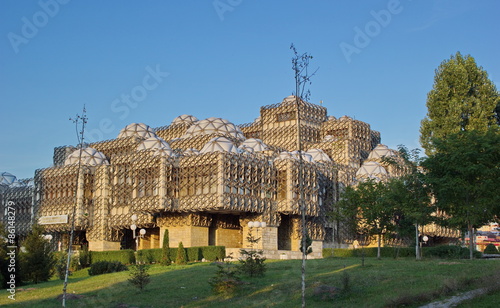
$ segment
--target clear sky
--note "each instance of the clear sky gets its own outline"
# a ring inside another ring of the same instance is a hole
[[[372,129],[380,131],[383,143],[394,149],[400,143],[412,148],[419,147],[419,125],[426,112],[426,95],[432,87],[435,70],[441,62],[457,52],[472,55],[496,85],[500,87],[500,21],[500,1],[448,0],[435,1],[387,0],[376,1],[292,0],[249,0],[111,1],[51,0],[30,1],[4,0],[0,2],[0,121],[2,128],[0,139],[0,171],[7,171],[21,178],[33,177],[35,169],[51,167],[54,146],[77,144],[74,124],[70,120],[86,105],[88,121],[86,138],[95,141],[115,138],[123,127],[134,122],[142,122],[153,127],[167,125],[178,115],[191,114],[199,118],[222,117],[236,124],[252,122],[259,114],[260,106],[277,103],[294,91],[290,44],[294,43],[299,52],[307,52],[314,56],[310,67],[319,69],[310,86],[312,104],[322,102],[329,114],[338,117],[347,115],[370,124]]]

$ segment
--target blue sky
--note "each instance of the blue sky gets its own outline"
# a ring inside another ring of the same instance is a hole
[[[33,177],[35,169],[51,167],[54,146],[77,144],[74,124],[68,119],[80,113],[85,103],[89,120],[86,138],[94,140],[114,139],[123,127],[134,122],[142,122],[154,127],[167,125],[179,114],[191,114],[200,119],[214,116],[225,118],[236,124],[251,122],[258,116],[260,106],[277,103],[292,93],[294,86],[290,46],[292,41],[299,51],[314,55],[310,67],[319,69],[310,86],[312,103],[322,102],[332,116],[348,115],[368,123],[382,134],[382,143],[394,148],[400,143],[414,149],[418,146],[420,120],[426,115],[426,95],[432,87],[435,68],[457,51],[472,55],[499,88],[500,84],[499,2],[463,0],[421,1],[402,0],[364,1],[301,0],[263,1],[254,0],[112,1],[47,0],[35,1],[3,0],[0,4],[0,119],[3,129],[0,138],[0,171],[7,171],[21,178]]]

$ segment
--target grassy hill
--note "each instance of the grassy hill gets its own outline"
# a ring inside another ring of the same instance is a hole
[[[416,261],[412,259],[387,259],[379,260],[368,258],[363,268],[359,258],[328,258],[307,261],[307,307],[395,307],[407,304],[414,307],[459,292],[481,287],[496,282],[500,274],[500,260],[434,260]],[[218,269],[215,265],[208,263],[195,263],[184,266],[174,266],[164,267],[155,264],[150,267],[151,283],[141,293],[128,282],[129,272],[122,272],[88,277],[87,269],[81,270],[69,277],[68,292],[74,299],[68,300],[67,307],[263,307],[300,307],[301,299],[300,270],[301,260],[272,261],[268,259],[266,276],[259,278],[242,277],[244,283],[234,296],[226,298],[212,294],[208,281]],[[17,289],[15,301],[8,299],[8,293],[4,290],[0,299],[0,306],[11,307],[61,307],[61,303],[56,297],[62,293],[63,282],[59,280],[52,280],[45,283],[23,286]],[[491,302],[498,303],[498,295],[481,299],[486,303]]]

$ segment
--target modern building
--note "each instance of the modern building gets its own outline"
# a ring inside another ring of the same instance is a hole
[[[381,158],[387,155],[397,157],[396,152],[380,144],[380,133],[371,129],[369,124],[346,116],[338,118],[328,116],[326,107],[298,100],[293,96],[288,96],[281,103],[260,107],[260,117],[251,123],[236,125],[222,118],[199,119],[190,115],[182,115],[174,119],[170,125],[156,128],[140,123],[133,123],[122,129],[117,138],[89,144],[82,148],[63,146],[54,149],[54,166],[35,171],[34,187],[24,188],[32,198],[31,208],[25,214],[26,226],[19,227],[20,233],[28,231],[30,223],[36,220],[52,235],[52,240],[60,246],[68,245],[68,233],[74,221],[76,233],[73,245],[88,245],[90,250],[113,250],[136,247],[131,224],[146,231],[138,240],[139,248],[160,248],[163,238],[164,230],[168,228],[171,248],[182,242],[185,247],[212,245],[224,245],[228,250],[251,247],[246,238],[250,230],[262,239],[256,248],[263,249],[268,257],[295,257],[299,255],[301,224],[301,206],[305,208],[307,232],[313,241],[313,257],[321,257],[321,248],[341,245],[349,235],[342,233],[342,224],[327,219],[327,214],[333,210],[340,190],[360,178],[381,178],[400,175],[401,170],[383,163]],[[265,223],[265,227],[251,227],[255,221]],[[296,122],[299,117],[300,131]]]

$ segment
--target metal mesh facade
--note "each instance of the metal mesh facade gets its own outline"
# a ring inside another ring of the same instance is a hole
[[[380,142],[380,133],[372,130],[369,124],[345,116],[338,119],[328,116],[325,107],[301,101],[297,103],[294,97],[286,97],[282,103],[261,107],[259,118],[251,123],[236,126],[226,120],[213,118],[200,121],[193,116],[185,115],[176,118],[170,125],[152,129],[144,124],[132,124],[115,139],[93,143],[88,146],[107,159],[102,164],[93,166],[83,165],[78,175],[78,164],[68,164],[66,158],[77,148],[65,146],[54,148],[54,167],[35,171],[35,188],[16,191],[11,189],[0,194],[3,203],[6,197],[16,198],[23,214],[20,230],[27,230],[33,219],[49,219],[62,217],[68,220],[45,224],[46,230],[60,240],[69,229],[74,216],[78,242],[103,243],[97,250],[125,248],[130,240],[131,215],[137,215],[136,226],[147,230],[146,242],[152,247],[159,247],[163,230],[169,228],[172,240],[183,241],[185,246],[204,245],[224,245],[235,248],[244,247],[248,221],[256,220],[266,222],[267,226],[263,232],[263,248],[270,249],[297,250],[301,232],[300,205],[304,204],[307,218],[307,231],[313,240],[333,242],[343,237],[341,224],[326,220],[327,213],[333,210],[341,188],[353,183],[360,168],[368,161],[378,161],[372,152]],[[300,132],[303,150],[318,154],[316,159],[299,160],[297,154],[297,117],[300,113]],[[160,138],[168,142],[168,150],[159,148],[143,150],[142,142],[148,138]],[[385,166],[390,174],[398,175],[405,171]],[[301,201],[299,187],[303,188]]]

